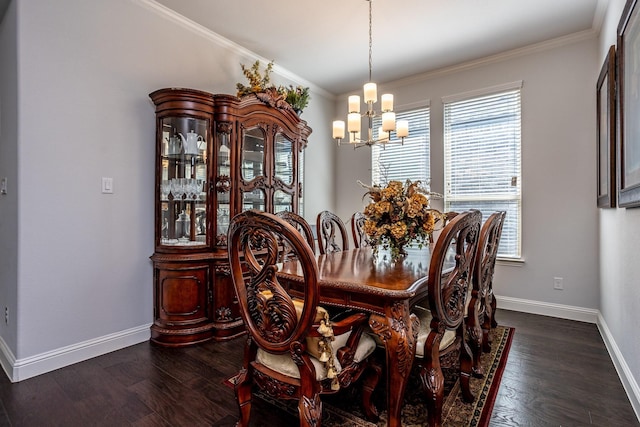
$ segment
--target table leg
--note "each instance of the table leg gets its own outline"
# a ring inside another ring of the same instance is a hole
[[[387,396],[388,427],[401,427],[401,413],[406,387],[414,360],[416,341],[419,328],[419,321],[415,315],[410,312],[408,301],[397,301],[385,307],[385,316],[371,314],[369,321],[370,328],[384,341],[386,352],[386,374]]]

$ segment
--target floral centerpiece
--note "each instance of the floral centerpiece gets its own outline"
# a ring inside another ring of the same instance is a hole
[[[420,186],[420,181],[412,182],[408,180],[404,183],[397,181],[391,181],[384,187],[363,185],[369,190],[365,195],[370,195],[371,201],[365,208],[364,213],[365,219],[364,230],[376,256],[380,248],[390,251],[392,260],[396,260],[401,256],[406,255],[405,247],[415,244],[421,248],[424,244],[428,244],[429,238],[441,216],[438,211],[429,208],[429,196],[437,195]]]

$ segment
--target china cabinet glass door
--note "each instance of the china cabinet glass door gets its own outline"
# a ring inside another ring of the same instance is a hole
[[[256,209],[264,211],[266,207],[266,202],[265,153],[265,144],[266,138],[264,130],[256,127],[248,129],[244,132],[241,159],[241,173],[242,179],[246,184],[245,190],[242,193],[242,210]]]
[[[274,146],[274,188],[277,188],[273,195],[274,213],[282,211],[293,211],[293,194],[296,190],[292,186],[294,182],[294,160],[293,143],[282,134],[278,132],[275,137]]]
[[[207,184],[207,150],[209,122],[202,119],[182,117],[166,117],[161,119],[162,135],[160,150],[161,176],[159,195],[161,215],[160,228],[160,244],[167,246],[198,246],[207,244]]]
[[[232,211],[230,203],[231,181],[231,150],[230,141],[231,123],[220,123],[218,127],[216,143],[217,160],[216,195],[216,245],[222,246],[226,246],[227,242],[227,234],[230,218]]]

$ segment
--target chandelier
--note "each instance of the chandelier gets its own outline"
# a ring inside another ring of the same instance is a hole
[[[360,113],[361,104],[359,95],[349,95],[348,100],[348,106],[347,129],[349,133],[349,145],[356,148],[378,144],[398,143],[403,144],[404,138],[408,136],[408,120],[396,120],[396,116],[393,110],[393,94],[385,94],[381,95],[381,119],[382,125],[379,129],[377,138],[373,139],[373,119],[377,115],[372,105],[377,102],[377,85],[371,81],[372,73],[372,0],[367,0],[369,4],[369,82],[364,85],[364,101],[366,108],[365,113]],[[338,120],[333,122],[333,136],[339,147],[345,136],[345,121]],[[368,120],[367,139],[361,139],[361,120],[364,115]],[[394,130],[399,141],[391,141],[391,135]]]

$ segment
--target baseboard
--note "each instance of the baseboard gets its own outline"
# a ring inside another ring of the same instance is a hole
[[[9,347],[0,335],[0,365],[4,371],[6,373],[7,377],[11,379],[12,375],[11,374],[13,369],[12,367],[15,362],[15,357]]]
[[[598,323],[599,310],[559,304],[536,301],[522,299],[496,295],[497,307],[503,309],[528,313],[548,316],[591,323]]]
[[[0,362],[7,375],[12,382],[17,382],[67,366],[149,340],[151,323],[93,339],[26,358],[16,360],[9,348],[0,337]]]
[[[602,315],[599,312],[597,325],[610,356],[636,415],[640,422],[640,388],[614,339]]]

